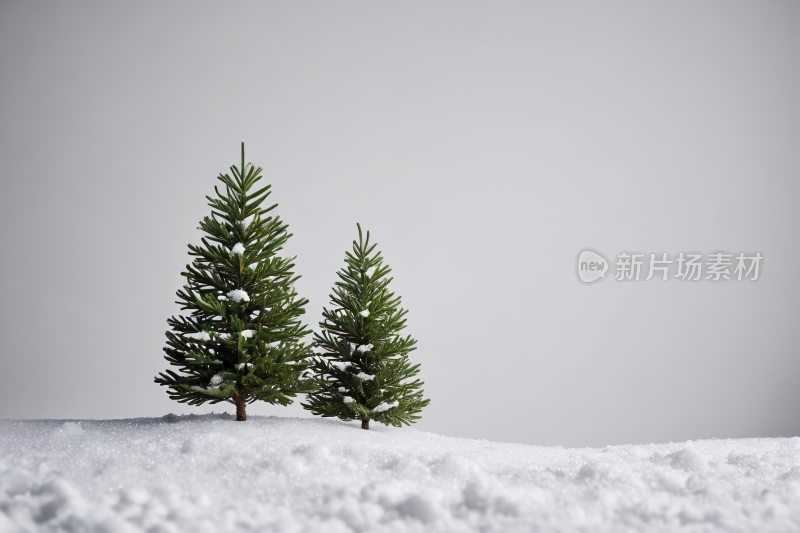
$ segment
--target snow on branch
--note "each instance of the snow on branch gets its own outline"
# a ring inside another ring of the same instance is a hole
[[[371,410],[376,413],[384,412],[388,410],[398,406],[400,404],[396,401],[389,403],[384,402],[378,405]]]
[[[227,296],[233,300],[237,302],[242,301],[250,301],[249,294],[248,296],[247,292],[241,289],[236,289],[229,292]]]
[[[251,224],[256,215],[254,214],[238,222],[238,223],[242,229],[247,229]]]
[[[197,340],[206,341],[210,340],[211,338],[208,332],[204,331],[200,331],[202,332],[190,333],[186,333],[182,336],[189,338]]]

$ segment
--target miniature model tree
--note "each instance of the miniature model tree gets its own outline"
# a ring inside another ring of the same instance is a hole
[[[293,285],[298,278],[292,271],[294,258],[281,257],[277,255],[291,235],[287,233],[287,225],[277,216],[266,216],[277,204],[267,208],[260,207],[270,193],[270,185],[257,189],[262,169],[245,163],[243,142],[241,168],[231,167],[232,177],[226,174],[218,177],[224,186],[222,192],[215,186],[216,198],[206,197],[212,210],[210,217],[205,217],[198,228],[205,232],[201,246],[189,245],[190,255],[195,258],[182,274],[188,282],[177,294],[182,310],[190,311],[189,315],[168,318],[166,358],[178,371],[168,370],[155,378],[155,382],[168,388],[169,398],[192,405],[225,401],[236,405],[237,420],[246,421],[246,403],[262,400],[272,404],[288,405],[297,393],[306,393],[313,389],[313,381],[303,376],[309,364],[309,347],[300,340],[311,332],[298,320],[308,301],[298,297]]]
[[[369,246],[369,231],[365,242],[358,224],[359,242],[353,241],[353,253],[346,252],[345,267],[337,273],[340,280],[336,282],[331,296],[332,310],[323,309],[324,322],[319,322],[322,333],[315,333],[315,352],[322,354],[312,364],[317,390],[309,394],[303,406],[315,414],[325,417],[337,417],[344,420],[361,420],[363,429],[369,429],[369,421],[374,420],[393,426],[407,425],[420,418],[418,414],[431,400],[422,398],[422,382],[417,379],[410,381],[419,373],[419,364],[411,365],[407,354],[415,349],[416,340],[398,335],[406,326],[406,311],[399,307],[401,298],[388,291],[390,268],[384,264],[379,251],[371,255],[376,245]]]

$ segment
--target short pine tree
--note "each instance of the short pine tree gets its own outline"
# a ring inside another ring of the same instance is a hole
[[[399,332],[406,327],[406,310],[398,309],[401,298],[388,291],[387,287],[393,278],[386,277],[391,270],[383,261],[380,252],[370,255],[377,245],[369,246],[369,231],[365,242],[358,224],[359,242],[353,241],[353,253],[346,252],[346,266],[336,274],[339,278],[330,296],[333,310],[323,309],[324,322],[319,323],[322,332],[315,334],[316,352],[322,354],[312,364],[317,390],[308,395],[304,407],[317,415],[348,420],[361,419],[363,429],[369,429],[370,419],[394,426],[407,425],[419,418],[418,414],[431,400],[423,399],[420,379],[410,380],[419,373],[419,364],[411,365],[407,354],[415,349],[416,341],[409,336],[400,337]]]
[[[155,378],[155,382],[167,387],[171,399],[194,405],[226,401],[236,405],[237,420],[246,420],[246,403],[261,400],[274,404],[288,405],[297,393],[305,393],[313,390],[313,381],[303,376],[309,364],[309,348],[301,339],[310,333],[298,320],[308,300],[299,298],[293,286],[298,277],[292,273],[294,259],[276,256],[291,235],[287,233],[288,226],[277,216],[266,216],[277,204],[267,208],[260,207],[270,193],[271,185],[255,190],[262,170],[245,163],[243,142],[241,168],[231,167],[232,177],[226,174],[218,177],[225,187],[223,193],[215,186],[216,198],[206,197],[212,210],[210,217],[205,217],[198,228],[206,233],[201,246],[189,245],[190,255],[195,258],[182,274],[188,282],[177,294],[181,309],[191,311],[190,315],[168,318],[166,358],[179,372],[168,370]]]

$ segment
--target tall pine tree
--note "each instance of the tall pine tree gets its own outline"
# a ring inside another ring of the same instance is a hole
[[[408,425],[421,417],[417,414],[431,401],[422,397],[422,382],[418,379],[411,380],[419,373],[419,364],[413,365],[408,361],[408,353],[414,350],[416,341],[409,336],[401,337],[400,333],[406,326],[406,310],[399,308],[401,298],[388,291],[390,268],[384,264],[380,252],[372,253],[376,245],[369,246],[369,231],[365,242],[358,224],[359,240],[353,242],[353,253],[346,252],[345,267],[337,273],[340,280],[336,282],[330,297],[333,310],[323,309],[324,322],[320,322],[321,333],[315,333],[316,352],[322,354],[311,364],[318,390],[309,394],[303,406],[315,414],[325,417],[337,417],[344,420],[361,420],[363,429],[369,429],[370,419],[394,426]]]
[[[236,405],[237,420],[246,421],[246,403],[262,400],[272,404],[288,405],[297,393],[305,393],[313,390],[313,381],[303,376],[309,364],[309,348],[301,339],[311,332],[298,320],[308,300],[299,298],[292,284],[299,278],[292,272],[294,259],[277,256],[291,235],[287,233],[288,226],[277,216],[267,216],[278,204],[265,208],[260,207],[270,194],[271,184],[257,189],[262,169],[245,162],[242,142],[241,168],[231,167],[232,177],[226,174],[218,177],[224,187],[222,191],[215,185],[216,197],[207,196],[212,216],[203,218],[199,228],[206,234],[202,239],[202,246],[189,245],[190,255],[195,258],[182,274],[188,282],[177,294],[182,309],[191,312],[186,316],[173,316],[168,321],[166,359],[178,371],[168,370],[155,378],[155,382],[167,387],[171,399],[194,405],[226,401]]]

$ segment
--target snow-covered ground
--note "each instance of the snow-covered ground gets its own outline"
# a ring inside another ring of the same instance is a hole
[[[493,531],[800,531],[800,438],[696,441],[670,444],[613,446],[601,449],[565,449],[450,438],[406,428],[396,429],[378,425],[369,431],[336,420],[251,417],[246,423],[235,423],[230,415],[168,416],[162,418],[103,421],[0,421],[0,532],[51,531],[157,532],[294,531],[334,532]]]

